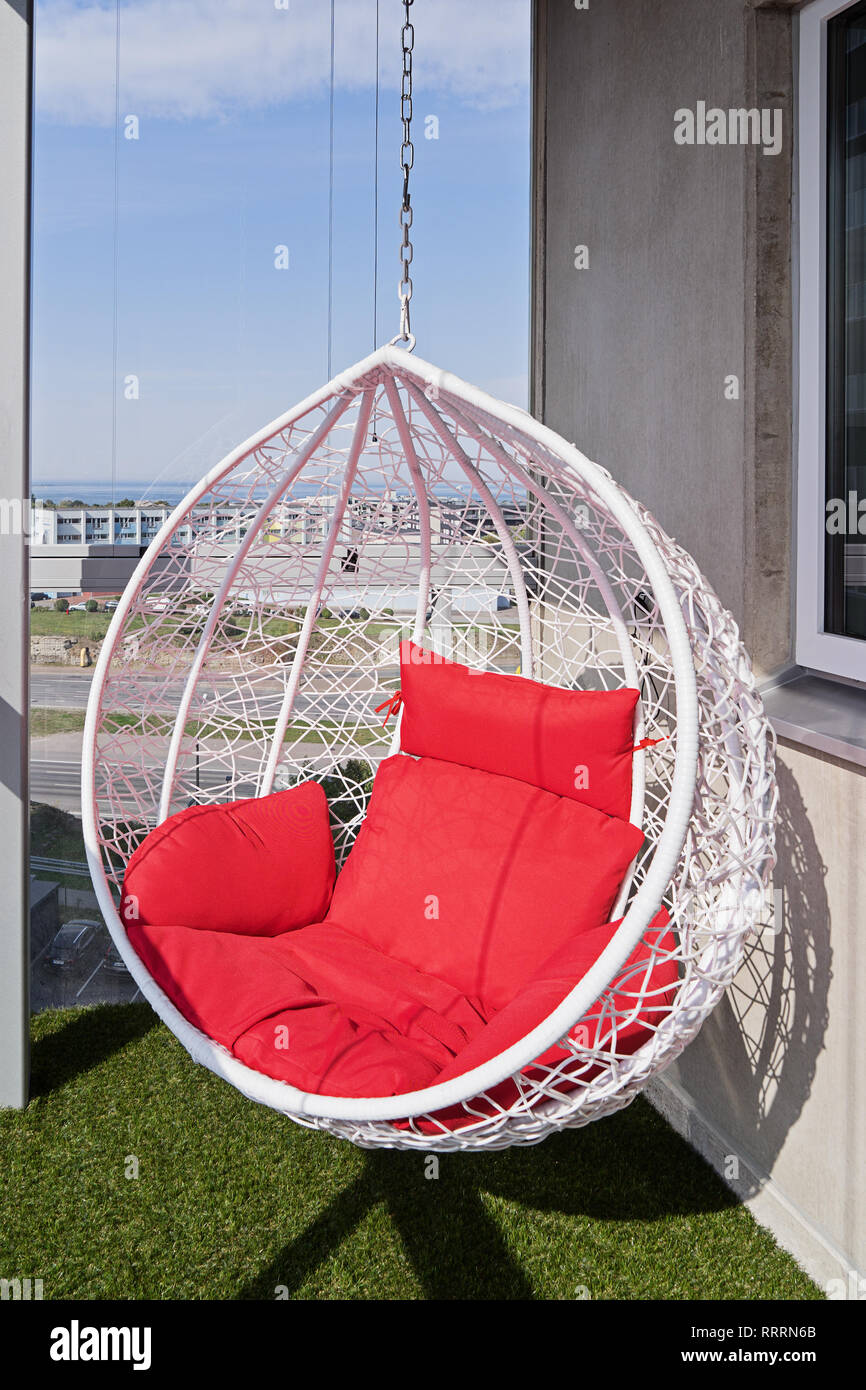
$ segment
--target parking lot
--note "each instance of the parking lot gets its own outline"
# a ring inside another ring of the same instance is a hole
[[[82,912],[79,920],[96,923],[81,951],[70,951],[68,962],[61,966],[51,963],[56,935],[33,961],[31,972],[31,1008],[33,1012],[70,1006],[128,1002],[141,997],[137,987],[125,968],[114,968],[115,957],[108,932],[103,923],[90,914]]]

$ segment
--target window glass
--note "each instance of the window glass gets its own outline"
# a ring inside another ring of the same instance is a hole
[[[825,611],[825,631],[866,640],[866,4],[858,4],[831,21],[828,27],[828,148],[827,437]]]
[[[84,864],[79,781],[85,712],[93,671],[118,594],[170,509],[231,449],[327,381],[399,332],[401,5],[377,0],[335,0],[332,88],[331,5],[325,0],[220,0],[36,0],[35,34],[32,382],[33,537],[31,551],[33,1007],[131,997],[132,982],[111,949]],[[438,0],[414,7],[413,329],[419,354],[522,406],[527,403],[530,235],[530,0]],[[89,923],[57,939],[64,923]]]

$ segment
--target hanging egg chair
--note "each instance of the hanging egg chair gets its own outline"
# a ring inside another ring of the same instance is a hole
[[[141,560],[111,622],[93,678],[82,752],[84,841],[99,903],[120,955],[147,1000],[193,1057],[257,1102],[362,1146],[470,1150],[530,1143],[622,1108],[682,1051],[733,978],[760,913],[773,859],[773,741],[735,625],[691,560],[603,470],[530,416],[415,358],[411,330],[412,0],[402,0],[400,335],[229,454],[175,509]]]
[[[86,849],[99,903],[117,949],[144,996],[192,1056],[255,1101],[363,1146],[493,1150],[587,1123],[627,1105],[694,1037],[736,972],[761,911],[773,859],[773,740],[735,624],[690,558],[604,470],[529,415],[389,344],[341,375],[228,455],[177,506],[141,560],[115,613],[95,670],[84,738],[82,796]],[[580,743],[587,697],[605,712],[627,691],[627,778],[609,804],[604,780],[580,782],[599,739]],[[364,1045],[401,1059],[379,1091],[369,1089],[383,1071],[326,1069],[305,1086],[306,1033],[330,1020],[342,1062]],[[507,990],[492,936],[473,936],[490,845],[500,832],[511,837],[495,883],[510,905]],[[592,930],[576,933],[604,838],[613,823],[629,829]],[[290,898],[316,872],[322,880],[302,909],[233,930],[232,915],[281,891]],[[143,927],[131,885],[163,852],[167,905]],[[377,993],[414,1000],[402,1032]],[[544,759],[562,745],[570,781],[559,785]],[[271,854],[267,840],[284,805],[285,849]],[[471,955],[448,976],[443,941]],[[242,882],[232,848],[261,856]],[[400,895],[410,879],[419,907],[411,923]],[[536,837],[523,859],[515,824]],[[447,873],[450,897],[441,910],[436,887]]]

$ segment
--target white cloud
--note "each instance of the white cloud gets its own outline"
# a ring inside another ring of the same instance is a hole
[[[330,7],[326,0],[290,0],[289,12],[276,9],[272,0],[134,0],[120,6],[120,62],[122,111],[171,119],[214,118],[319,94],[329,79]],[[415,77],[417,90],[446,92],[473,106],[489,109],[508,105],[525,96],[529,78],[529,0],[419,0],[412,11],[416,34]],[[36,98],[39,117],[71,124],[108,125],[114,118],[115,6],[104,0],[38,0],[36,30]],[[375,0],[336,0],[336,80],[341,90],[371,88],[375,69]],[[380,7],[381,82],[390,92],[399,80],[401,7],[393,0],[382,0]]]

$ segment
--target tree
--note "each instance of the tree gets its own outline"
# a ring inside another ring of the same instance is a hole
[[[93,598],[91,598],[86,601],[86,611],[91,613],[98,611],[98,602]]]
[[[371,764],[361,759],[350,759],[335,768],[333,775],[321,777],[320,781],[327,798],[331,818],[344,825],[357,821],[360,816],[360,804],[368,801],[372,790],[373,772]]]
[[[59,612],[64,612],[68,611],[69,603],[68,599],[62,598],[57,598],[54,602],[54,609]]]

